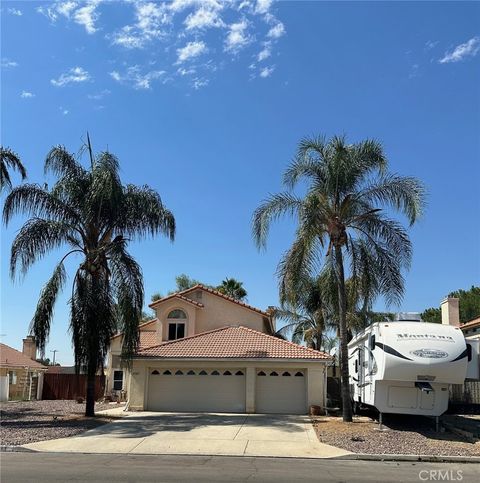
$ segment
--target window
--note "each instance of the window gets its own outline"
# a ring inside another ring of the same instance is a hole
[[[274,371],[270,373],[270,376],[278,376],[278,373]]]
[[[243,376],[244,375],[243,371],[240,370],[236,372],[235,375],[239,376]]]
[[[167,318],[170,319],[187,319],[187,317],[184,311],[180,309],[176,309],[174,310],[173,310],[169,313]]]
[[[170,375],[172,374],[170,370],[165,370],[163,373],[163,375]]]
[[[304,374],[301,372],[297,372],[295,375],[295,377],[304,377]]]
[[[155,370],[150,373],[153,375],[159,375],[159,371],[157,370]]]
[[[215,370],[211,372],[211,375],[220,375],[220,373],[216,370]]]
[[[469,363],[472,359],[472,348],[471,344],[466,343],[468,344],[466,344],[467,348],[467,357]]]
[[[231,372],[227,370],[227,371],[224,372],[223,375],[228,375],[229,376],[233,374]]]
[[[201,370],[199,374],[200,375],[207,375],[207,372],[205,370]]]
[[[195,372],[193,370],[189,370],[187,373],[187,375],[195,375]]]
[[[17,379],[16,372],[12,371],[11,371],[8,373],[9,377],[9,384],[12,385],[16,385],[17,383]]]
[[[116,370],[115,372],[114,370],[113,381],[113,389],[116,390],[122,390],[123,388],[123,371],[121,370]]]
[[[290,376],[292,375],[288,372],[285,372],[281,375],[284,376]]]
[[[168,341],[169,340],[175,340],[180,339],[185,337],[185,324],[183,323],[169,323]]]
[[[183,372],[181,370],[177,370],[175,373],[175,375],[183,375]]]
[[[265,372],[263,371],[261,371],[256,375],[261,376],[266,376]]]

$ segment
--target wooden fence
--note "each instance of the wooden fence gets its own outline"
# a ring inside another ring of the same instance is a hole
[[[58,400],[62,399],[67,400],[73,400],[79,398],[86,398],[87,376],[83,374],[78,375],[74,374],[64,374],[46,373],[44,377],[42,398],[48,400]],[[104,396],[105,384],[105,376],[101,376],[97,375],[95,382],[95,399],[98,400]]]

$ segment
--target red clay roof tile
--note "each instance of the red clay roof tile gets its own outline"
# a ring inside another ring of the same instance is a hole
[[[246,359],[252,358],[271,359],[301,359],[328,360],[332,357],[323,352],[318,351],[245,327],[239,326],[237,327],[224,327],[173,341],[166,342],[149,348],[140,349],[137,355],[139,357],[168,358],[193,358]]]
[[[38,362],[31,359],[18,350],[14,349],[7,345],[0,343],[0,367],[26,367],[38,369],[47,369],[47,367]]]

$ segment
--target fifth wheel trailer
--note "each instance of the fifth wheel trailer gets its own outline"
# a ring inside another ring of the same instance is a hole
[[[466,377],[468,365],[478,365],[478,358],[472,357],[475,348],[468,344],[459,328],[440,324],[420,322],[390,321],[372,324],[356,336],[348,345],[350,381],[351,392],[354,405],[366,405],[373,406],[381,413],[390,413],[435,416],[439,416],[447,410],[449,397],[449,384],[463,384]]]

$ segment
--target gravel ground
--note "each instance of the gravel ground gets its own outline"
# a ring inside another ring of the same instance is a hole
[[[103,417],[87,418],[83,416],[85,411],[85,404],[80,404],[75,401],[67,400],[41,400],[43,401],[9,402],[0,404],[0,440],[2,445],[21,445],[38,441],[73,436],[111,421],[111,418]],[[114,404],[96,403],[95,411],[114,408]]]
[[[463,437],[449,432],[435,432],[434,423],[429,419],[415,416],[395,415],[384,415],[384,428],[389,428],[384,431],[379,431],[377,422],[366,416],[355,417],[353,423],[344,423],[341,418],[327,417],[312,417],[317,436],[321,442],[339,447],[355,453],[374,454],[402,454],[448,456],[480,456],[480,442],[470,443]]]

